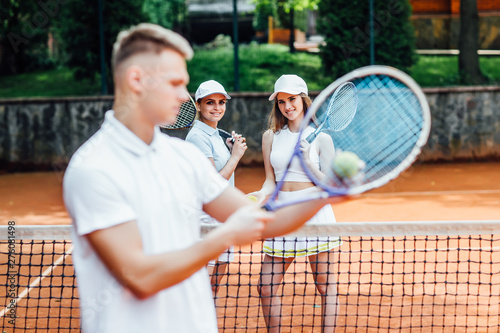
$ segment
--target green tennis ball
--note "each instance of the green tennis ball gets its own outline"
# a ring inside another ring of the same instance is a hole
[[[251,200],[251,201],[258,202],[258,200],[256,196],[252,195],[247,195],[247,198]]]
[[[352,152],[346,151],[342,151],[337,154],[332,164],[332,167],[335,174],[341,178],[351,178],[355,176],[362,168],[364,164],[356,154]]]

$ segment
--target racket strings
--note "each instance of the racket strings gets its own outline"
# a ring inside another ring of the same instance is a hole
[[[192,123],[195,117],[197,112],[196,107],[193,102],[191,100],[181,103],[179,113],[175,123],[171,125],[166,125],[162,127],[169,129],[181,129],[189,127]]]
[[[381,142],[385,142],[386,146],[381,146],[379,150],[370,152],[363,152],[363,156],[366,156],[369,162],[365,171],[365,181],[371,181],[391,172],[395,168],[400,165],[402,161],[406,158],[413,148],[415,143],[419,139],[412,132],[407,130],[409,128],[402,126],[397,126],[392,128],[386,137],[380,135],[380,138],[375,138],[376,141]]]
[[[316,111],[310,122],[321,131],[325,131],[329,130],[338,131],[343,129],[350,123],[356,112],[357,104],[357,98],[356,87],[350,82],[346,82],[336,90],[334,92],[320,108]]]
[[[355,111],[357,107],[356,89],[354,85],[344,85],[338,94],[336,98],[336,103],[333,103],[332,108],[333,106],[332,115],[334,116],[329,118],[329,127],[335,131],[339,131],[343,129],[348,126],[355,114]]]
[[[399,110],[404,111],[404,114],[411,116],[415,115],[411,112],[411,108],[415,108],[413,102],[410,109],[407,108],[408,103],[403,102],[411,100],[411,95],[408,90],[404,91],[401,88],[397,87],[398,94],[394,93],[394,86],[387,92],[391,95],[387,98],[386,94],[372,93],[370,99],[383,97],[384,101],[373,101],[378,105],[386,105],[390,110],[378,110],[381,115],[390,112],[391,116],[399,117],[402,121],[398,122],[393,122],[393,126],[388,127],[385,131],[381,131],[375,134],[375,140],[378,142],[386,142],[387,147],[379,151],[378,155],[373,156],[372,160],[391,161],[395,160],[399,163],[407,154],[407,150],[411,150],[418,139],[418,135],[422,128],[418,119],[414,118],[408,120],[401,116],[401,112],[394,112],[394,110]],[[387,82],[382,82],[383,86],[378,89],[394,83],[391,81]],[[391,101],[398,105],[393,111],[391,106]],[[387,136],[387,139],[381,137],[384,135]],[[373,121],[378,120],[374,116]],[[395,145],[396,141],[400,143]],[[388,81],[386,78],[384,81]]]
[[[415,107],[419,107],[418,101],[412,91],[407,87],[401,84],[401,82],[396,83],[395,81],[386,76],[381,78],[377,78],[378,88],[383,88],[389,92],[390,96],[386,102],[389,104],[391,101],[398,105],[397,106],[396,110],[399,109],[405,111],[404,115],[412,119],[409,120],[401,115],[403,114],[397,112],[394,113],[395,116],[400,117],[401,120],[407,124],[409,128],[413,128],[413,125],[418,124],[422,124],[422,113],[416,113],[411,111],[415,109]],[[419,135],[421,128],[421,126],[419,130],[414,133]],[[412,103],[411,104],[411,108],[408,108],[408,104]]]
[[[340,177],[332,172],[323,180],[330,186],[337,188],[349,188],[372,182],[392,173],[398,168],[405,169],[414,160],[407,158],[413,153],[423,129],[423,117],[420,103],[412,90],[400,81],[389,76],[383,75],[371,75],[353,81],[357,91],[357,106],[356,117],[350,121],[347,127],[340,131],[325,130],[321,131],[331,136],[336,149],[353,152],[365,163],[365,167],[353,179]],[[335,97],[338,101],[337,112],[348,105],[350,100],[347,93]],[[332,97],[322,104],[327,105],[331,103]],[[333,120],[333,126],[338,126],[338,121]],[[323,112],[326,107],[318,108]],[[403,164],[408,159],[407,165]]]

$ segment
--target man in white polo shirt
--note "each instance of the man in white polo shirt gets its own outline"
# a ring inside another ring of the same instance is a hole
[[[239,191],[229,186],[199,150],[191,144],[162,134],[156,124],[174,123],[189,79],[185,60],[191,58],[192,50],[187,42],[177,34],[153,24],[141,24],[119,34],[113,50],[113,72],[115,83],[114,111],[107,111],[102,127],[72,157],[64,178],[64,198],[67,209],[73,220],[74,260],[80,297],[82,332],[135,332],[217,332],[217,321],[205,264],[233,245],[244,245],[257,239],[278,236],[296,229],[325,204],[325,199],[285,208],[273,214],[262,211]],[[201,209],[224,223],[201,240],[198,220]]]

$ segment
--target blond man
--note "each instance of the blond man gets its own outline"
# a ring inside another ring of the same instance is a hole
[[[299,227],[327,202],[322,200],[290,207],[273,214],[262,211],[239,191],[231,187],[214,169],[206,158],[194,145],[160,133],[157,124],[174,123],[189,79],[185,60],[192,58],[192,49],[181,36],[153,24],[141,24],[120,33],[114,46],[112,62],[115,85],[115,98],[113,110],[107,112],[101,128],[72,157],[64,178],[64,198],[67,209],[73,219],[74,259],[81,302],[82,332],[218,332],[217,323],[206,264],[233,245],[243,245],[259,239],[285,234]],[[200,240],[199,214],[201,210],[225,223]]]

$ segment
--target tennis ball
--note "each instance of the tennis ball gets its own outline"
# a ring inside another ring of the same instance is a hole
[[[252,195],[248,195],[247,198],[251,200],[251,201],[258,202],[258,200],[256,196]]]
[[[342,151],[337,153],[332,165],[333,170],[338,177],[342,178],[352,178],[364,167],[364,163],[355,153],[347,151]]]

